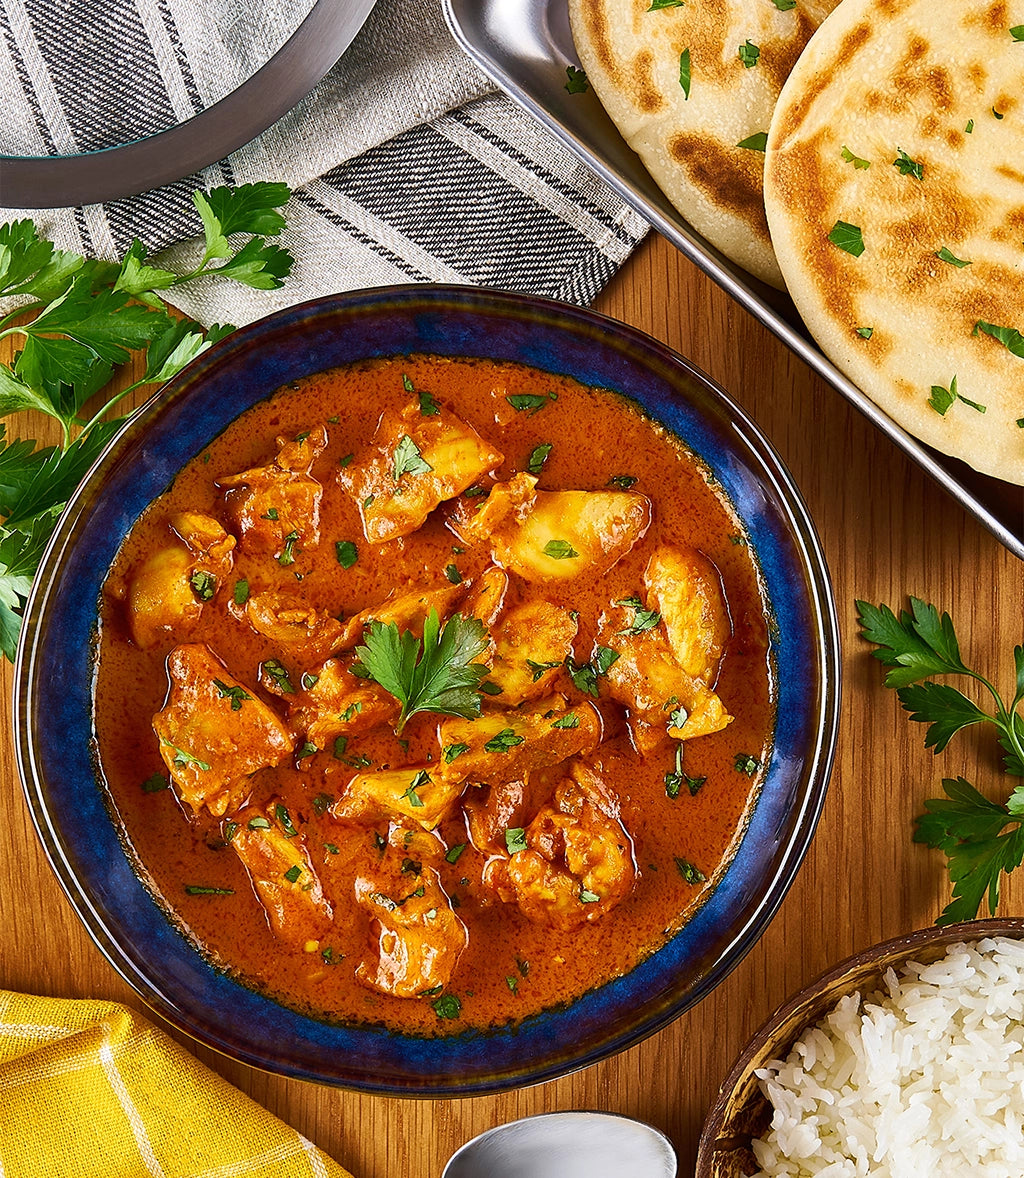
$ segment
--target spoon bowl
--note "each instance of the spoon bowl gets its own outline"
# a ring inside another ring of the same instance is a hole
[[[615,1114],[579,1110],[535,1115],[490,1129],[467,1142],[449,1159],[441,1178],[675,1178],[678,1163],[672,1145],[664,1134],[646,1123]]]

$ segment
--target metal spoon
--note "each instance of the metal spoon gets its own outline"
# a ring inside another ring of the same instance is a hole
[[[677,1171],[676,1155],[667,1137],[651,1126],[624,1116],[590,1111],[569,1111],[532,1116],[493,1128],[468,1141],[449,1159],[441,1178],[675,1178]]]

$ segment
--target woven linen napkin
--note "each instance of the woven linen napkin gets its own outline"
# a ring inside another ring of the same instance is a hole
[[[252,292],[213,283],[175,292],[180,307],[201,321],[243,322],[315,295],[382,284],[426,281],[480,284],[589,303],[647,230],[644,221],[486,80],[458,48],[445,27],[439,0],[390,0],[378,4],[346,55],[309,97],[261,137],[200,174],[140,196],[80,209],[2,212],[6,220],[29,215],[60,247],[114,259],[138,236],[152,251],[175,245],[182,259],[192,256],[200,224],[190,198],[193,188],[281,179],[297,190],[286,211],[289,226],[280,241],[296,258],[295,271],[281,292]],[[71,154],[108,147],[166,128],[207,108],[243,80],[279,47],[310,8],[313,0],[270,0],[255,6],[236,0],[7,0],[0,0],[0,154]]]
[[[348,1178],[352,1176],[301,1136],[193,1058],[173,1040],[126,1007],[111,1002],[38,998],[0,990],[0,1173],[6,1178],[299,1178]]]

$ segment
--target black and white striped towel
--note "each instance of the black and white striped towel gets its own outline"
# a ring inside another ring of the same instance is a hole
[[[293,275],[280,291],[256,291],[215,283],[176,292],[176,301],[198,320],[242,323],[319,294],[397,282],[428,281],[480,284],[590,303],[644,234],[647,224],[512,103],[497,93],[451,41],[437,0],[390,0],[379,4],[341,62],[306,100],[265,134],[201,174],[140,196],[87,208],[0,213],[6,221],[28,215],[62,247],[101,257],[117,257],[136,235],[173,264],[194,255],[200,225],[190,198],[193,187],[282,179],[295,189],[281,242],[297,259]],[[243,80],[284,41],[311,6],[312,0],[269,0],[253,6],[235,0],[0,0],[0,155],[74,154],[129,141],[198,114]]]

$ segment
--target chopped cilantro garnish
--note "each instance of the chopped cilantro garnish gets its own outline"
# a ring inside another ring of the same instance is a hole
[[[419,770],[412,779],[407,789],[401,796],[402,800],[407,800],[413,808],[421,808],[425,805],[417,792],[418,789],[432,780],[426,770]]]
[[[558,729],[574,729],[579,727],[579,717],[574,713],[570,712],[552,722],[551,727]]]
[[[613,486],[619,489],[627,490],[634,486],[638,480],[636,477],[625,474],[611,476],[608,481],[608,486]]]
[[[466,844],[458,844],[448,849],[445,855],[446,861],[451,864],[455,864],[466,848]]]
[[[579,552],[573,548],[569,542],[563,539],[553,539],[544,544],[543,553],[550,558],[555,559],[573,559],[579,557]]]
[[[315,813],[322,816],[334,801],[332,796],[325,793],[320,793],[313,798],[312,805]]]
[[[507,752],[511,749],[523,743],[525,738],[516,734],[512,728],[505,728],[484,744],[484,750],[491,752]]]
[[[508,988],[513,996],[517,995],[518,991],[518,979],[514,976],[506,976],[505,981]]]
[[[240,579],[236,581],[233,592],[233,599],[235,603],[240,606],[245,604],[249,597],[249,582],[245,579]]]
[[[680,875],[687,884],[695,885],[705,881],[707,877],[692,862],[680,857],[674,857],[674,861],[676,865]]]
[[[447,764],[451,764],[454,760],[469,750],[470,746],[465,743],[457,743],[447,746],[444,750],[444,759]]]
[[[432,1003],[432,1007],[439,1018],[451,1020],[457,1018],[461,1013],[461,1003],[457,996],[451,993],[444,993]]]
[[[529,659],[525,659],[526,665],[531,672],[532,678],[532,682],[536,683],[548,671],[560,666],[560,662],[539,663]]]
[[[163,774],[155,773],[141,783],[141,788],[144,793],[155,793],[169,788],[169,781]]]
[[[230,687],[219,679],[213,679],[213,685],[217,690],[220,698],[229,698],[231,702],[231,710],[236,711],[241,710],[243,702],[253,699],[240,685]]]
[[[461,583],[463,579],[459,570],[454,563],[449,563],[445,568],[445,576],[451,583],[457,585]]]
[[[623,635],[637,635],[655,628],[661,621],[660,612],[650,610],[645,608],[638,597],[629,597],[619,601],[618,604],[628,606],[634,610],[634,616],[632,624],[617,633]]]
[[[760,766],[759,760],[748,753],[738,753],[735,758],[734,767],[737,771],[748,776],[753,776]]]
[[[533,415],[548,404],[549,400],[554,399],[552,394],[511,394],[504,397],[512,408],[518,411],[526,411]]]
[[[527,846],[525,835],[525,828],[508,828],[505,832],[505,841],[507,850],[510,855],[518,853],[526,850]]]
[[[419,399],[419,408],[422,416],[434,416],[440,414],[440,407],[438,403],[429,391],[421,390],[418,395]]]
[[[302,674],[300,678],[300,685],[303,690],[309,690],[319,682],[319,674],[307,671]]]
[[[865,340],[869,340],[872,337],[874,329],[871,327],[856,327],[856,333]]]
[[[601,897],[597,894],[584,888],[579,895],[579,899],[581,903],[595,903],[600,901]]]
[[[271,823],[265,816],[256,816],[249,820],[247,825],[249,830],[267,830],[271,828]]]
[[[196,885],[185,885],[184,889],[187,894],[195,896],[202,895],[212,895],[225,896],[234,894],[234,890],[230,888],[215,887]]]
[[[541,443],[534,447],[527,460],[526,468],[529,473],[535,474],[539,474],[542,470],[553,448],[551,443]]]
[[[283,877],[290,883],[296,883],[302,872],[302,870],[300,866],[296,864],[291,866],[288,870],[283,873]]]
[[[265,660],[262,666],[262,670],[283,694],[294,694],[294,689],[285,666],[275,659]]]
[[[201,570],[197,570],[190,576],[190,585],[197,599],[204,602],[213,598],[217,587],[216,578],[208,572]]]
[[[396,483],[407,474],[416,475],[430,472],[434,469],[422,457],[420,450],[409,435],[403,435],[399,440],[393,455],[393,478]]]
[[[296,754],[296,759],[301,760],[316,754],[319,751],[316,745],[307,741],[300,748]]]
[[[350,540],[336,541],[335,548],[337,561],[343,568],[347,570],[354,566],[358,559],[358,549],[355,543]]]

